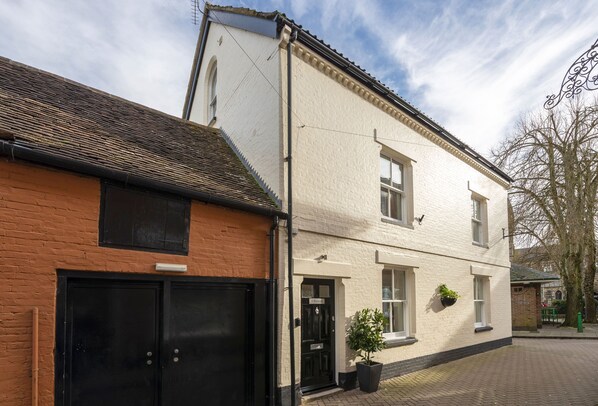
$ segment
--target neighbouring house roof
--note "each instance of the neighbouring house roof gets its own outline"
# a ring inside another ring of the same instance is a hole
[[[540,271],[518,264],[512,263],[510,273],[511,283],[545,283],[556,280],[561,279],[556,275]]]
[[[0,154],[16,159],[20,159],[187,196],[199,200],[267,215],[284,215],[243,165],[217,130],[174,117],[46,72],[0,57]]]
[[[297,40],[320,55],[347,74],[358,80],[371,90],[437,135],[508,182],[513,181],[508,175],[492,163],[430,118],[399,96],[392,90],[371,75],[364,69],[325,42],[279,11],[262,12],[247,8],[215,5],[206,3],[193,63],[182,116],[188,120],[193,99],[202,55],[203,43],[207,35],[207,27],[212,20],[227,25],[234,26],[264,35],[273,31],[269,27],[256,25],[254,21],[226,18],[226,16],[237,16],[268,21],[274,25],[274,29],[277,35],[286,24],[297,32]],[[211,16],[214,13],[219,13],[215,17]]]

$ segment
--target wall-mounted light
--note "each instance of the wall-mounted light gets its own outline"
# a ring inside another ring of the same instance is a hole
[[[319,264],[320,263],[323,261],[328,259],[327,256],[327,254],[323,254],[316,258],[316,260]]]
[[[414,218],[418,223],[420,226],[425,216],[425,214],[422,214],[420,217],[416,217]]]
[[[179,264],[155,263],[155,270],[159,272],[186,272],[187,270],[187,265]]]

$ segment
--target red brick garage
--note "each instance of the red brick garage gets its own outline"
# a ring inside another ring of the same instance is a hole
[[[119,289],[101,290],[108,284],[154,290],[157,307],[154,311],[158,345],[170,338],[158,336],[172,320],[162,316],[167,301],[174,309],[175,301],[164,296],[178,289],[177,297],[197,297],[184,289],[204,292],[200,296],[209,297],[213,290],[242,292],[236,296],[237,308],[249,317],[242,322],[252,336],[243,338],[243,351],[247,351],[258,378],[242,377],[245,387],[236,392],[243,400],[267,398],[268,323],[267,318],[270,269],[269,235],[275,216],[284,216],[229,149],[217,131],[186,122],[11,61],[0,58],[0,256],[0,405],[31,405],[35,397],[41,405],[66,403],[67,395],[69,383],[54,372],[63,373],[66,353],[84,363],[83,348],[91,348],[89,336],[84,344],[70,343],[71,348],[64,348],[65,306],[80,303],[114,303],[114,297],[102,294]],[[110,205],[124,211],[117,225],[125,224],[134,234],[113,228],[106,232],[107,220],[101,214]],[[34,382],[34,309],[39,312],[37,349],[39,382]],[[127,197],[117,205],[106,203],[107,187]],[[176,265],[186,265],[186,272],[159,272],[157,263],[178,271]],[[163,359],[152,359],[152,367],[175,357],[164,349]],[[96,307],[98,314],[122,315],[123,311]],[[157,228],[142,222],[157,217],[167,219]],[[165,399],[158,388],[152,404],[160,404]],[[95,319],[80,312],[75,324]],[[93,287],[96,296],[82,294],[86,285]],[[126,219],[143,211],[138,222]],[[143,349],[143,363],[150,351]],[[181,363],[192,355],[180,355]],[[68,299],[65,289],[74,292]],[[72,404],[82,404],[71,397]]]
[[[558,276],[535,270],[531,268],[518,264],[513,263],[511,267],[511,298],[512,320],[512,329],[515,331],[537,331],[538,328],[542,328],[541,309],[541,285],[559,279]]]

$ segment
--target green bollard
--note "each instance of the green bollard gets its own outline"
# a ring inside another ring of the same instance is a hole
[[[581,312],[578,312],[577,317],[577,332],[579,333],[583,333],[582,316]]]

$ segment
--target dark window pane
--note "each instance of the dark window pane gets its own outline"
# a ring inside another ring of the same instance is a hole
[[[141,249],[181,253],[187,253],[188,243],[190,208],[189,200],[136,189],[126,188],[110,184],[104,184],[102,200],[102,220],[100,226],[100,244],[122,248]]]
[[[392,294],[392,271],[388,270],[383,270],[382,277],[382,299],[385,300],[391,300],[393,299]]]
[[[384,188],[381,188],[381,193],[380,197],[381,201],[381,211],[382,215],[387,216],[389,215],[388,198],[388,190]]]
[[[401,190],[403,190],[403,178],[404,180],[403,171],[403,165],[396,162],[392,162],[392,186]]]
[[[380,179],[381,183],[387,184],[390,185],[391,171],[391,164],[390,159],[387,158],[383,156],[380,156]]]
[[[391,211],[390,216],[391,217],[400,221],[404,220],[403,219],[402,208],[402,195],[397,192],[391,190],[390,195],[391,199],[390,203],[390,207]]]
[[[391,303],[385,302],[387,303],[383,303],[384,326],[384,333],[388,333],[392,331],[390,330],[391,312]]]
[[[403,303],[399,302],[395,302],[391,304],[393,308],[392,313],[393,313],[392,324],[392,332],[405,332],[404,321],[404,307]]]
[[[313,298],[314,296],[314,285],[304,284],[301,286],[301,290],[302,298]]]

